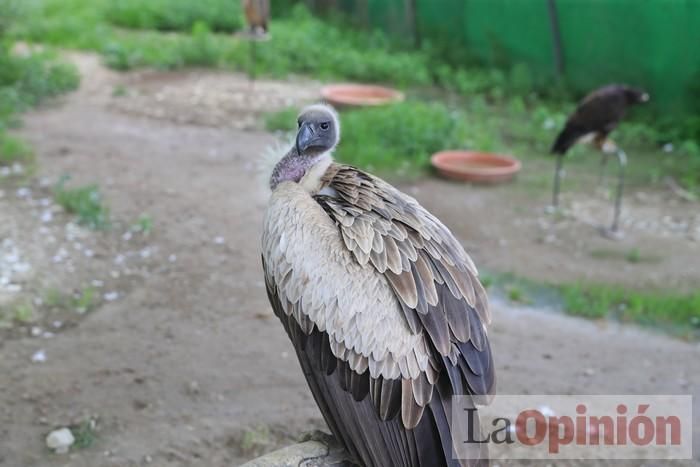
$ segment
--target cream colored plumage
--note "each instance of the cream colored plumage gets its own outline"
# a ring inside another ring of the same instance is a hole
[[[473,461],[456,461],[446,447],[451,440],[451,395],[483,395],[492,393],[494,386],[493,364],[485,326],[490,319],[485,291],[479,282],[473,262],[445,226],[413,199],[382,180],[351,167],[333,163],[330,152],[338,141],[339,123],[333,110],[316,105],[301,113],[296,145],[277,165],[271,179],[272,192],[264,221],[262,248],[266,287],[273,308],[287,330],[315,398],[332,431],[349,452],[364,466],[434,466],[483,465]]]

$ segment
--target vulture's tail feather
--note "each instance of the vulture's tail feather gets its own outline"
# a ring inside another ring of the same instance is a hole
[[[567,124],[563,130],[558,135],[550,151],[553,154],[565,154],[576,142],[579,138],[585,135],[585,131],[571,125]]]
[[[323,333],[315,329],[308,336],[303,332],[293,317],[278,313],[289,336],[295,342],[294,346],[303,371],[315,399],[330,429],[352,457],[361,465],[368,467],[449,467],[488,466],[487,452],[481,460],[454,460],[452,451],[451,410],[451,390],[434,391],[431,402],[427,405],[420,421],[414,429],[406,429],[403,425],[400,413],[387,420],[380,419],[372,399],[369,387],[361,385],[363,394],[342,389],[347,382],[345,371],[346,362],[337,359],[335,370],[330,375],[324,365],[325,355],[331,349],[324,349],[328,344],[328,339],[324,339]],[[466,386],[465,380],[459,386]]]

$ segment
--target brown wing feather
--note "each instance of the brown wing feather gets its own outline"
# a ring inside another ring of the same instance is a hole
[[[448,229],[414,200],[383,181],[350,166],[332,164],[323,181],[336,196],[316,195],[316,200],[336,223],[346,246],[360,264],[368,264],[384,275],[398,299],[410,329],[425,335],[436,361],[438,371],[448,371],[453,393],[492,393],[494,386],[494,375],[491,355],[484,328],[490,321],[487,298],[472,261]],[[422,409],[432,396],[437,375],[421,373],[418,379],[404,379],[401,388],[401,412],[405,427],[415,426],[422,414]],[[370,381],[370,393],[380,413],[386,415],[390,397],[396,397],[396,385],[379,384]]]

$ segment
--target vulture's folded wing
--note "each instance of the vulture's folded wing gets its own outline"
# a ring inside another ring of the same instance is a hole
[[[448,372],[454,393],[483,395],[492,393],[494,386],[494,369],[485,327],[490,321],[487,296],[479,280],[475,266],[460,244],[443,224],[413,199],[382,180],[349,166],[333,165],[326,174],[326,194],[317,195],[316,200],[337,224],[345,246],[361,266],[370,267],[385,277],[400,304],[403,318],[412,333],[426,336],[433,364],[437,363],[437,372]],[[413,389],[415,403],[422,407],[430,398],[430,388],[436,382],[429,378],[426,385],[416,384]],[[412,409],[403,406],[405,422],[411,423],[405,412]],[[419,417],[421,410],[413,410]]]

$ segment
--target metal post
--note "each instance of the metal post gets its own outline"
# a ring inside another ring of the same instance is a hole
[[[564,74],[564,63],[562,43],[558,12],[556,4],[556,0],[547,0],[553,48],[553,52],[557,75],[561,79]]]
[[[554,208],[558,208],[558,200],[560,188],[560,179],[564,156],[563,154],[557,154],[556,166],[555,171],[552,204]]]
[[[413,44],[415,48],[420,48],[421,44],[421,39],[418,22],[417,4],[417,0],[404,0],[404,5],[406,20],[408,26],[413,40]]]
[[[627,158],[625,152],[621,149],[618,148],[616,152],[619,164],[618,181],[614,211],[614,217],[611,229],[611,233],[617,233],[618,231],[621,212],[621,207],[623,194],[625,170],[627,163]]]

